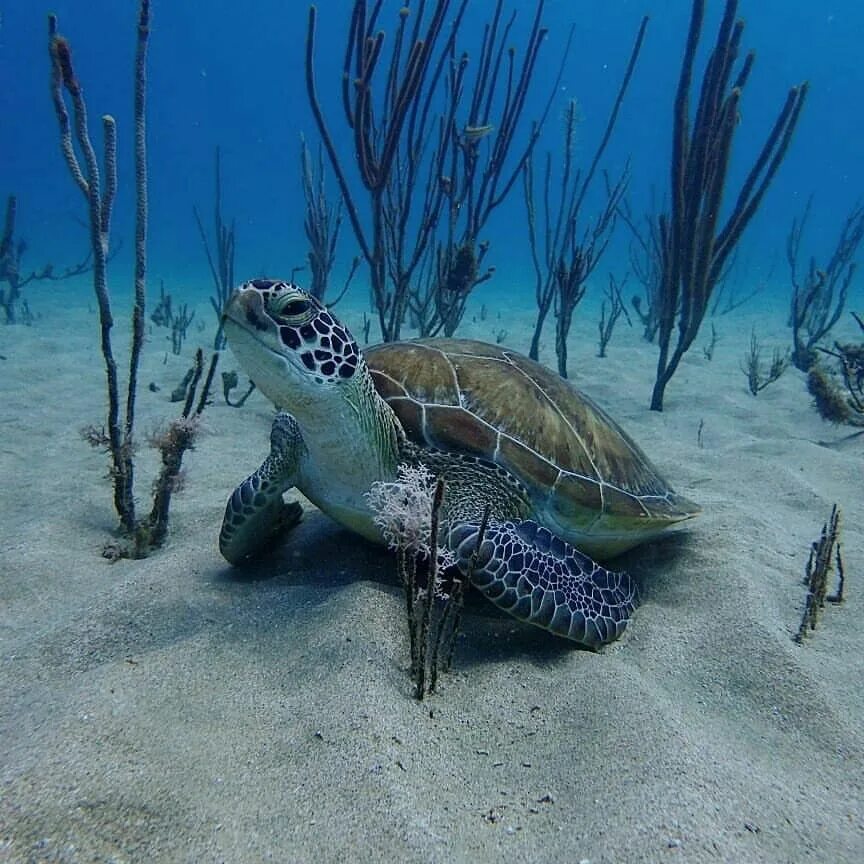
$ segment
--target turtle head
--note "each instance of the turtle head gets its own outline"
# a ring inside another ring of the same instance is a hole
[[[291,410],[307,400],[320,400],[324,391],[337,388],[354,379],[361,365],[361,355],[352,335],[317,299],[293,283],[266,279],[255,279],[241,285],[228,300],[223,313],[224,330],[231,348],[245,371],[263,393],[276,404]]]

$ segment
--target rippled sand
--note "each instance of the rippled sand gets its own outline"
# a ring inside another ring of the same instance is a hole
[[[754,321],[769,347],[789,341],[781,308],[758,319],[746,308],[716,321],[721,340],[710,363],[696,345],[669,386],[665,414],[647,411],[657,351],[621,324],[605,360],[596,359],[596,319],[589,309],[576,323],[571,352],[572,377],[630,431],[679,491],[703,504],[704,515],[669,539],[635,551],[622,560],[640,583],[644,601],[623,641],[593,654],[509,619],[477,597],[469,602],[452,672],[422,705],[411,698],[401,591],[388,555],[341,530],[313,510],[280,550],[242,576],[220,559],[215,542],[226,497],[266,451],[270,409],[256,394],[241,411],[217,402],[206,413],[206,433],[188,459],[186,492],[175,503],[168,546],[147,560],[108,564],[98,554],[114,527],[104,456],[85,447],[77,430],[103,417],[104,383],[92,311],[46,305],[36,326],[0,328],[0,616],[0,861],[338,861],[843,862],[864,861],[864,636],[861,595],[864,439],[835,445],[847,432],[821,423],[795,370],[753,399],[738,368]],[[821,625],[803,646],[792,641],[802,611],[805,557],[835,501],[843,510],[848,600],[824,611]],[[155,332],[146,351],[139,425],[142,434],[175,412],[166,400],[192,355],[165,358],[164,330]],[[464,335],[491,338],[503,326],[513,347],[527,346],[531,315],[513,311],[509,318],[465,323]],[[142,444],[137,490],[145,504],[155,465]]]

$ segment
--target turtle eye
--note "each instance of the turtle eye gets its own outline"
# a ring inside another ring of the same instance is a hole
[[[274,311],[280,318],[287,320],[293,323],[305,319],[308,315],[311,309],[311,305],[309,301],[303,298],[292,298],[281,304],[277,302]]]
[[[292,300],[287,303],[281,313],[287,317],[296,317],[304,314],[309,310],[310,304],[305,300]]]

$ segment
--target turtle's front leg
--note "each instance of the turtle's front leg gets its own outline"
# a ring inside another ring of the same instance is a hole
[[[301,520],[302,508],[298,502],[285,503],[282,498],[283,493],[295,485],[300,458],[305,448],[297,421],[289,413],[279,412],[274,419],[270,438],[271,448],[268,456],[257,470],[238,485],[228,500],[219,537],[220,552],[229,563],[237,565],[264,552],[280,536],[295,526]]]
[[[479,524],[464,522],[451,526],[446,542],[454,554],[456,565],[464,575],[470,571],[472,584],[495,604],[521,620],[546,629],[555,634],[592,647],[613,641],[622,634],[638,602],[636,585],[626,572],[607,570],[535,522],[527,520],[495,522],[489,524],[478,551]]]

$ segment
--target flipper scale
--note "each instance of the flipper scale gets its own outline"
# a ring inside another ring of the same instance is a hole
[[[472,570],[470,562],[476,548],[479,525],[464,523],[451,528],[447,540],[454,553],[457,565],[463,573],[471,572],[472,583],[491,601],[519,619],[544,628],[555,634],[594,648],[618,638],[624,630],[638,602],[636,585],[626,572],[607,570],[532,520],[493,523],[488,526]]]

